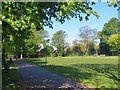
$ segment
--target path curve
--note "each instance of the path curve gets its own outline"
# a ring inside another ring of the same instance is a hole
[[[39,67],[35,65],[33,65],[27,62],[20,60],[16,60],[18,61],[14,61],[15,64],[19,74],[21,82],[21,84],[24,89],[25,90],[29,90],[33,88],[36,89],[40,90],[42,88],[51,88],[51,90],[54,90],[56,87],[56,89],[61,88],[69,88],[69,90],[80,90],[84,88],[86,90],[90,90],[90,88],[88,88],[88,87],[73,80],[68,79],[63,76],[61,76],[49,71],[46,69]]]

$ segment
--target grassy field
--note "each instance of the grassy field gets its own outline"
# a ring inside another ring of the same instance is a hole
[[[120,84],[120,78],[118,76],[118,57],[116,56],[88,56],[84,57],[80,56],[75,56],[71,57],[50,57],[49,56],[48,61],[47,65],[45,62],[45,58],[33,58],[29,60],[26,60],[29,62],[37,65],[41,67],[43,67],[53,72],[55,72],[61,75],[64,75],[65,77],[73,79],[81,83],[83,83],[91,87],[96,88],[120,88],[119,86]]]
[[[10,64],[10,69],[9,73],[5,73],[3,69],[2,74],[2,90],[22,90],[22,87],[21,89],[20,84],[18,74],[16,69],[14,63],[7,62]]]

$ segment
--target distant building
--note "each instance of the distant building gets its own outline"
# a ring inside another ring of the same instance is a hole
[[[58,49],[54,46],[52,46],[55,52],[56,50]]]
[[[67,45],[64,49],[65,53],[69,47]]]

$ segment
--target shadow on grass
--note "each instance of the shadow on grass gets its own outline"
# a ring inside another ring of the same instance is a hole
[[[117,64],[83,64],[85,65],[82,64],[80,65],[73,65],[73,67],[77,67],[81,68],[86,67],[84,68],[90,69],[96,72],[98,72],[94,75],[96,75],[101,77],[103,76],[113,81],[114,83],[117,87],[118,88],[120,88],[120,78],[118,74],[119,69]],[[97,88],[99,86],[99,82],[103,82],[99,80],[102,80],[99,78],[94,79],[97,81],[95,81],[96,83]],[[109,86],[112,88],[113,85]],[[99,76],[97,73],[100,73]],[[104,74],[102,76],[100,74]],[[93,73],[92,71],[91,73]]]
[[[38,59],[34,58],[36,59],[31,59],[27,60],[27,59],[23,61],[26,61],[33,64],[40,66],[44,66],[47,65],[47,61],[46,63],[45,60]]]
[[[38,64],[36,63],[40,64],[44,64],[45,62],[45,60],[41,60],[40,58],[36,59],[37,58],[33,59],[28,59],[30,60],[25,59],[24,61],[35,63]]]
[[[2,68],[2,90],[22,90],[21,86],[20,88],[19,78],[18,80],[17,70],[14,68],[12,69],[10,69],[8,73],[7,72],[6,74]],[[16,67],[12,64],[11,65],[10,63],[11,67]]]
[[[107,88],[105,87],[109,88],[107,87],[112,88],[120,88],[119,86],[120,84],[120,78],[118,76],[118,66],[115,64],[76,64],[68,66],[63,66],[49,65],[45,65],[45,62],[41,61],[37,62],[39,61],[35,61],[34,65],[35,64],[39,66],[43,67],[49,70],[57,73],[61,75],[64,75],[65,77],[73,79],[77,81],[86,83],[91,84],[97,88]],[[105,84],[102,84],[103,83]]]
[[[77,64],[66,66],[61,66],[53,65],[45,64],[47,63],[41,60],[37,61],[39,60],[31,60],[30,62],[39,66],[47,69],[53,72],[55,72],[61,75],[64,75],[65,77],[73,79],[80,82],[84,82],[84,83],[92,85],[96,87],[97,88],[112,88],[110,89],[114,88],[112,89],[117,88],[115,89],[119,88],[120,88],[120,79],[118,75],[118,65],[116,64]]]

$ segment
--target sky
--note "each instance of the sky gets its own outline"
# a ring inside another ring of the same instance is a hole
[[[96,4],[92,6],[94,11],[96,11],[99,15],[100,16],[99,19],[93,15],[90,16],[88,21],[82,20],[83,21],[79,21],[79,19],[76,19],[74,18],[65,22],[64,24],[60,24],[62,23],[55,21],[53,18],[53,29],[52,29],[48,27],[44,27],[44,29],[48,31],[49,35],[50,40],[51,39],[54,33],[55,33],[60,30],[62,30],[66,32],[67,36],[66,41],[71,44],[73,40],[77,39],[78,41],[79,39],[79,35],[78,37],[79,31],[79,29],[84,26],[88,26],[93,29],[97,29],[95,30],[100,31],[103,29],[104,24],[110,20],[110,19],[114,17],[118,18],[118,12],[116,8],[112,7],[108,7],[108,4],[105,2],[97,2]]]

